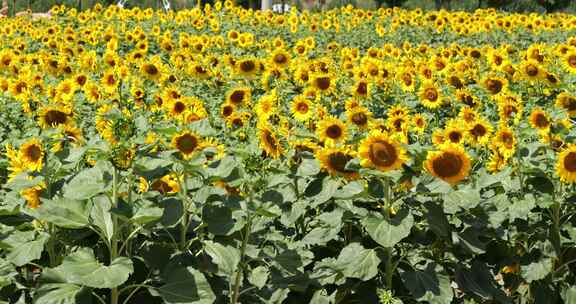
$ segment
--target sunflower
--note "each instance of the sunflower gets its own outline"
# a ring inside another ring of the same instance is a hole
[[[306,121],[310,119],[314,113],[313,106],[312,102],[306,98],[302,95],[298,95],[294,97],[291,106],[291,111],[294,118],[300,121]]]
[[[500,98],[498,100],[498,112],[500,119],[504,122],[508,122],[509,120],[513,120],[514,124],[518,124],[522,118],[523,112],[523,105],[521,99],[517,96],[505,94]]]
[[[270,94],[264,95],[259,99],[255,107],[255,111],[257,116],[264,119],[277,112],[278,106],[278,98],[274,89]]]
[[[486,165],[486,169],[491,173],[495,173],[501,171],[508,163],[509,157],[503,154],[498,150],[496,150],[492,149],[489,160],[488,161]]]
[[[372,131],[360,144],[358,151],[358,155],[360,159],[360,162],[363,167],[374,168],[384,172],[401,168],[402,164],[406,162],[408,159],[406,152],[400,145],[398,142],[390,138],[387,134],[380,131]]]
[[[455,184],[465,179],[468,175],[471,168],[471,161],[464,148],[458,145],[450,144],[443,144],[438,151],[428,152],[424,165],[428,172],[434,176],[443,180],[451,184]]]
[[[72,111],[68,108],[63,106],[57,105],[52,105],[48,106],[44,106],[38,110],[38,123],[42,129],[54,128],[63,125],[68,125],[72,120]]]
[[[176,175],[172,173],[173,174],[168,174],[158,179],[156,179],[149,185],[146,179],[140,176],[140,181],[139,188],[140,192],[146,192],[150,190],[159,192],[163,195],[168,195],[178,193],[180,190],[180,185],[178,179]]]
[[[260,63],[257,59],[253,58],[246,58],[240,60],[235,64],[236,72],[239,76],[241,76],[245,78],[251,78],[258,74],[261,68],[261,64]]]
[[[184,159],[190,159],[196,152],[200,150],[202,146],[202,142],[200,137],[196,134],[192,132],[188,131],[184,131],[172,137],[172,146],[180,152]]]
[[[460,145],[464,143],[464,142],[467,138],[467,134],[466,133],[458,124],[454,123],[453,124],[449,124],[444,130],[444,138],[451,143]]]
[[[358,173],[352,170],[346,169],[347,163],[354,158],[354,154],[348,148],[325,147],[317,150],[315,154],[320,163],[322,168],[327,171],[330,175],[335,176],[342,176],[348,179],[355,179],[359,177]]]
[[[147,79],[157,82],[159,81],[162,75],[161,69],[160,68],[156,63],[152,62],[146,62],[140,66],[140,73]]]
[[[520,68],[519,69],[524,79],[532,81],[540,80],[541,79],[545,76],[545,72],[538,62],[534,60],[530,59],[525,61],[524,61],[520,64]]]
[[[560,108],[564,109],[570,117],[575,117],[576,115],[576,97],[575,97],[571,95],[566,92],[561,92],[556,98],[555,105]]]
[[[556,165],[556,172],[562,181],[566,183],[576,183],[576,144],[569,144],[563,151],[559,153]]]
[[[434,82],[428,81],[421,86],[419,93],[421,103],[427,108],[432,109],[436,109],[442,105],[442,96],[439,90]]]
[[[424,133],[425,129],[426,129],[427,123],[426,119],[423,114],[419,113],[417,113],[412,117],[413,123],[412,125],[411,125],[414,130],[415,131],[420,134]]]
[[[574,74],[576,73],[576,50],[572,50],[565,55],[562,62],[565,69],[571,73]]]
[[[26,168],[32,171],[36,171],[38,172],[42,169],[44,157],[44,152],[42,144],[40,140],[36,138],[33,138],[22,145],[19,150],[19,157]]]
[[[270,60],[269,60],[271,64],[281,68],[283,68],[289,65],[291,60],[291,58],[290,54],[283,49],[281,48],[277,48],[277,49],[273,51],[270,55]]]
[[[186,98],[179,98],[177,99],[169,99],[162,105],[166,108],[168,116],[174,118],[181,119],[185,116],[188,111],[189,107],[189,103],[188,105]]]
[[[74,81],[75,80],[69,79],[65,79],[59,83],[56,89],[56,98],[60,101],[66,103],[70,102],[72,99],[78,87]]]
[[[235,105],[234,105],[230,103],[226,102],[222,104],[220,108],[220,114],[223,118],[227,118],[231,116],[235,112],[236,108]]]
[[[468,138],[471,143],[479,145],[484,145],[488,143],[493,129],[492,125],[483,118],[477,118],[476,120],[468,125]]]
[[[492,145],[492,150],[496,150],[505,157],[510,157],[514,154],[516,147],[516,139],[513,130],[506,126],[502,126],[495,134],[492,140],[491,147]]]
[[[306,139],[294,140],[290,140],[289,143],[290,147],[294,149],[296,153],[302,153],[307,152],[313,154],[317,153],[316,152],[319,148],[318,144],[317,144],[310,139]]]
[[[40,204],[40,197],[43,192],[46,188],[46,184],[42,181],[41,183],[35,186],[28,188],[25,189],[20,192],[21,196],[25,199],[28,207],[32,209],[36,209]]]
[[[548,115],[545,111],[540,108],[535,108],[531,113],[529,118],[530,124],[532,127],[540,131],[541,132],[545,132],[549,130],[551,123],[550,117]]]
[[[318,123],[316,131],[318,137],[321,142],[325,142],[329,145],[336,143],[345,141],[347,137],[347,129],[345,124],[341,121],[334,117],[330,116],[323,119],[323,120]]]
[[[112,94],[116,92],[119,84],[119,80],[115,73],[112,69],[105,72],[101,79],[101,83],[104,89],[107,93]]]
[[[411,92],[414,91],[415,87],[414,73],[409,69],[403,68],[397,75],[398,80],[400,83],[403,91],[407,92]]]
[[[226,102],[235,106],[238,107],[249,103],[251,99],[251,92],[250,88],[246,87],[240,87],[229,90],[226,94]]]
[[[489,76],[491,77],[487,77],[482,81],[482,85],[486,88],[487,91],[493,95],[496,95],[504,91],[507,87],[508,83],[506,79],[501,77],[495,76]]]
[[[314,73],[310,78],[310,82],[311,86],[315,88],[319,92],[323,94],[328,95],[332,94],[336,88],[336,80],[335,75],[331,74],[319,73]]]
[[[348,119],[348,122],[360,129],[363,130],[367,128],[369,124],[372,117],[372,113],[366,108],[362,106],[357,106],[346,111],[346,115]]]
[[[267,127],[260,127],[259,130],[259,140],[261,149],[269,156],[275,159],[279,158],[283,154],[283,149],[279,141],[277,136],[274,131]]]
[[[366,80],[362,79],[358,81],[351,87],[351,92],[353,96],[359,97],[362,98],[366,98],[370,96],[371,90],[372,85]]]

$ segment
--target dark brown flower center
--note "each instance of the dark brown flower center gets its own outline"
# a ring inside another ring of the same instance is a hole
[[[326,134],[329,138],[333,139],[337,139],[341,137],[342,135],[342,129],[337,125],[330,125],[326,130]]]
[[[328,77],[318,77],[320,78],[316,78],[316,86],[321,90],[326,90],[330,88],[331,83],[331,79]]]
[[[436,89],[434,88],[426,88],[424,92],[424,95],[427,100],[430,101],[434,102],[437,101],[438,97],[438,93]]]
[[[235,104],[239,104],[243,102],[244,101],[245,93],[243,90],[235,90],[230,96],[230,101]]]
[[[369,155],[370,159],[375,165],[380,166],[386,167],[392,165],[398,158],[398,154],[394,146],[388,142],[384,141],[378,141],[373,143],[370,147]]]
[[[488,79],[486,82],[486,86],[489,91],[493,94],[497,94],[500,93],[503,87],[503,83],[500,80],[496,79]]]
[[[567,171],[571,173],[575,173],[576,171],[576,152],[570,152],[564,159],[564,167]]]
[[[248,73],[253,71],[256,69],[256,65],[253,61],[249,60],[248,60],[240,63],[240,68],[242,72]]]
[[[463,161],[460,156],[451,152],[444,152],[443,154],[432,162],[432,167],[434,171],[439,177],[444,178],[449,178],[455,176],[459,174],[463,167]]]
[[[550,123],[548,119],[545,114],[541,113],[538,113],[535,118],[535,125],[539,128],[544,128],[548,127]]]
[[[340,173],[349,173],[353,171],[347,170],[345,169],[346,165],[352,158],[348,155],[344,153],[340,152],[331,153],[328,157],[329,166],[334,170]]]
[[[27,147],[25,151],[25,155],[29,158],[28,159],[34,162],[39,160],[42,156],[42,152],[41,148],[37,145],[32,145],[28,147]]]
[[[48,111],[47,111],[44,117],[46,124],[53,127],[59,125],[66,123],[67,118],[67,114],[63,112],[56,110],[50,110]]]
[[[194,136],[190,134],[185,134],[177,138],[176,145],[179,151],[185,154],[189,154],[193,152],[198,146],[198,139]]]

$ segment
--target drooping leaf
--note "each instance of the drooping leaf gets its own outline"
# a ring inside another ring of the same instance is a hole
[[[360,243],[351,243],[343,249],[338,257],[336,262],[342,273],[347,277],[360,279],[364,281],[369,280],[378,274],[378,264],[381,262],[376,253],[373,249],[365,249]]]
[[[104,179],[104,175],[99,167],[93,167],[82,171],[75,176],[65,185],[63,189],[64,197],[75,200],[85,200],[93,197],[100,193],[104,192],[106,188],[106,184]]]
[[[259,266],[253,269],[252,270],[250,275],[248,278],[249,282],[255,286],[259,288],[260,288],[264,287],[268,279],[269,274],[269,270],[265,267],[263,266]]]
[[[431,304],[451,304],[454,296],[450,284],[450,280],[448,276],[437,271],[434,264],[430,263],[425,270],[418,270],[402,272],[401,277],[405,287],[409,290],[413,297],[418,301],[425,301]]]
[[[553,262],[551,258],[547,258],[540,261],[531,263],[531,264],[521,267],[521,273],[523,278],[529,283],[539,280],[544,279],[552,271],[553,267]]]
[[[64,258],[62,264],[54,268],[46,270],[49,272],[55,272],[56,274],[66,278],[67,282],[80,285],[96,288],[114,288],[124,283],[133,271],[133,265],[131,260],[125,257],[119,257],[113,260],[109,266],[106,266],[96,260],[91,249],[86,248],[82,248]]]
[[[384,247],[392,247],[410,234],[411,229],[414,223],[414,219],[408,209],[402,209],[392,219],[386,219],[382,216],[373,213],[364,219],[362,220],[362,224],[372,239]]]
[[[20,231],[16,231],[7,238],[1,241],[7,244],[11,247],[8,254],[7,253],[6,259],[17,266],[22,266],[32,261],[40,258],[44,249],[45,243],[49,240],[50,236],[45,233],[38,234],[33,231],[22,232]]]
[[[209,283],[201,272],[191,267],[182,267],[174,265],[168,267],[162,274],[165,284],[160,287],[156,290],[152,291],[153,293],[157,292],[167,304],[209,304],[214,303],[216,297]]]
[[[114,228],[111,213],[110,211],[111,207],[111,203],[109,198],[105,195],[101,195],[93,198],[93,204],[92,209],[90,212],[90,217],[93,225],[97,227],[106,238],[109,242],[113,236],[114,232]]]
[[[62,197],[54,200],[42,200],[42,204],[35,210],[37,213],[36,215],[39,220],[43,220],[52,223],[57,226],[72,229],[78,229],[86,227],[89,223],[89,209],[91,204],[86,201],[75,200]]]
[[[34,299],[34,303],[51,304],[78,304],[91,303],[91,297],[82,296],[86,289],[80,286],[74,284],[62,283],[53,283],[51,284],[44,284],[38,289]]]
[[[206,253],[210,256],[212,260],[218,267],[218,274],[224,276],[231,278],[235,273],[237,268],[240,261],[240,253],[238,249],[229,246],[225,246],[215,242],[209,241],[205,241],[204,244]]]

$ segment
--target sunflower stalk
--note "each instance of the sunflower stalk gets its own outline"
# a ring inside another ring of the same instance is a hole
[[[183,208],[183,212],[182,217],[180,223],[181,224],[180,229],[180,249],[183,253],[187,248],[187,233],[189,222],[188,224],[189,216],[188,211],[189,207],[188,200],[187,177],[187,173],[183,173],[182,181],[180,188],[182,198]]]
[[[110,250],[110,261],[111,263],[115,260],[118,255],[118,236],[117,238],[118,230],[118,219],[116,214],[112,213],[111,215],[113,226],[113,234],[111,239]],[[112,194],[112,208],[117,208],[118,198],[118,170],[114,167],[113,171]],[[111,296],[110,303],[113,304],[118,304],[119,300],[119,293],[117,288],[112,288],[111,292]]]
[[[393,247],[386,247],[385,250],[386,255],[385,266],[385,286],[390,290],[392,290],[392,282],[395,269],[392,258],[393,252]],[[384,183],[384,207],[385,205],[384,216],[386,221],[390,221],[390,209],[392,205],[392,195],[391,182],[389,177],[384,177],[383,181]]]

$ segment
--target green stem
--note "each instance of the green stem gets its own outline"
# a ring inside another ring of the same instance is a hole
[[[387,288],[392,292],[392,281],[395,269],[393,269],[393,260],[392,262],[393,248],[391,247],[386,247],[385,250],[387,257],[385,263],[385,283]],[[386,221],[390,221],[390,210],[392,203],[392,191],[389,178],[385,176],[384,181],[384,201],[385,206],[384,215]]]
[[[240,294],[240,286],[242,274],[244,263],[244,258],[246,249],[251,233],[252,220],[252,216],[250,214],[246,225],[246,229],[243,240],[240,253],[240,261],[237,268],[236,273],[233,290],[231,303],[234,304],[238,303],[238,301]]]
[[[187,240],[186,235],[187,237],[188,224],[189,226],[188,219],[189,215],[188,214],[188,197],[187,180],[187,176],[185,172],[182,178],[181,187],[180,187],[182,199],[183,207],[183,214],[180,223],[181,224],[180,231],[180,249],[183,253],[187,248]]]
[[[110,262],[114,261],[118,255],[117,228],[118,230],[118,220],[115,214],[111,214],[113,225],[113,234],[111,239],[110,254]],[[112,208],[117,208],[118,192],[118,172],[116,168],[114,168],[113,173],[112,196]],[[118,304],[119,298],[119,293],[117,288],[113,288],[111,291],[111,304]]]

